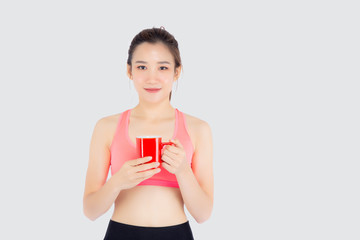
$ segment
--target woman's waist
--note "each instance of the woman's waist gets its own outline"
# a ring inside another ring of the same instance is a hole
[[[166,226],[178,224],[185,222],[187,219],[184,210],[184,204],[179,189],[165,187],[151,186],[138,186],[133,189],[122,191],[119,195],[115,202],[115,206],[112,220],[128,224],[142,226]]]
[[[179,211],[174,214],[164,214],[164,212],[155,214],[141,213],[140,212],[118,211],[114,210],[111,220],[122,223],[136,226],[151,227],[163,227],[176,225],[181,224],[188,221],[184,211]]]

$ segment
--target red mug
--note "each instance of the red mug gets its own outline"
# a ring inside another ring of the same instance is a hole
[[[162,142],[162,138],[158,136],[140,136],[136,137],[136,150],[140,158],[147,157],[151,156],[153,158],[148,162],[159,162],[160,164],[161,160],[162,150],[165,145],[175,145],[171,142]]]

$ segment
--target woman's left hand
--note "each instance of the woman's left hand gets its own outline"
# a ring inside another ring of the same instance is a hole
[[[183,171],[187,168],[189,167],[189,165],[186,158],[186,153],[184,148],[180,142],[179,140],[175,139],[173,140],[169,140],[175,145],[169,145],[165,147],[163,152],[162,159],[164,162],[163,161],[162,165],[165,169],[171,173],[176,175]]]

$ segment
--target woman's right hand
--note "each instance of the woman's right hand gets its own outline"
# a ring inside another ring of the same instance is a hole
[[[151,156],[137,159],[126,161],[120,169],[112,177],[116,179],[116,183],[118,183],[121,190],[133,188],[141,182],[147,179],[160,172],[160,168],[158,168],[160,164],[157,162],[146,163],[151,160]]]

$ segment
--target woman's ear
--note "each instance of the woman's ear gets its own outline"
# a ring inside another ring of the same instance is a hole
[[[127,64],[127,76],[130,77],[128,78],[132,80],[132,74],[131,69],[131,65]]]
[[[181,73],[182,67],[180,66],[178,67],[176,67],[175,70],[174,81],[177,81],[179,78]]]

